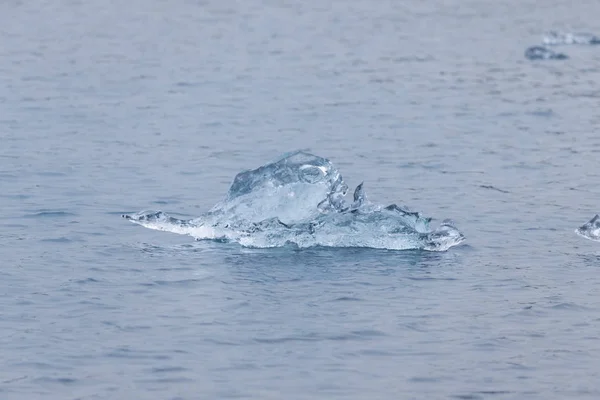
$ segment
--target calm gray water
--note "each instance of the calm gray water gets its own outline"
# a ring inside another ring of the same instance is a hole
[[[598,32],[599,1],[328,1],[51,1],[6,1],[0,7],[0,399],[598,399],[600,390],[600,244],[577,237],[573,230],[599,212],[600,98],[600,47],[563,46],[570,60],[532,62],[524,59],[524,48],[540,43],[546,29]],[[437,219],[452,218],[468,241],[444,253],[378,251],[361,249],[253,250],[144,229],[119,218],[121,213],[152,208],[180,217],[195,217],[222,198],[236,173],[271,161],[284,152],[302,148],[334,161],[351,187],[363,181],[372,201],[405,204]]]

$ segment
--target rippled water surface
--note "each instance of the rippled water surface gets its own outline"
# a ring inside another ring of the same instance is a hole
[[[518,1],[268,1],[40,1],[3,1],[0,12],[0,399],[598,399],[600,393],[600,244],[576,236],[573,230],[600,211],[598,158],[600,154],[600,46],[561,46],[569,60],[528,61],[523,52],[551,28],[599,33],[600,2]],[[264,164],[295,148],[332,159],[351,188],[363,181],[372,201],[405,204],[437,219],[453,218],[468,241],[443,253],[354,249],[246,249],[233,244],[197,242],[188,237],[144,229],[121,219],[120,214],[159,208],[178,218],[193,218],[222,199],[237,172]]]

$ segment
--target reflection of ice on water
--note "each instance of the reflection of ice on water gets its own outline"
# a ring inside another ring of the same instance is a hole
[[[273,163],[267,164],[256,169],[241,172],[235,178],[225,198],[205,214],[190,220],[179,220],[159,211],[146,211],[125,217],[133,222],[149,228],[193,236],[197,239],[207,239],[233,241],[249,247],[276,247],[293,244],[301,248],[315,246],[342,247],[368,247],[386,249],[419,249],[443,251],[462,242],[465,238],[449,221],[445,221],[435,230],[429,229],[430,218],[424,218],[420,214],[394,204],[386,207],[368,201],[362,183],[355,189],[352,202],[348,204],[345,198],[348,188],[339,172],[329,160],[304,152],[294,152]]]

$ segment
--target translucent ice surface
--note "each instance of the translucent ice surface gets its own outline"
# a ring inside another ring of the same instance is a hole
[[[595,215],[592,219],[580,227],[575,230],[577,234],[585,238],[596,241],[600,241],[600,215]]]
[[[301,248],[317,246],[334,247],[363,247],[400,250],[407,249],[419,249],[435,251],[443,251],[462,242],[466,238],[446,219],[435,229],[430,228],[430,219],[397,204],[385,206],[369,202],[362,182],[355,190],[350,203],[345,198],[348,188],[339,172],[329,160],[301,151],[287,154],[276,162],[237,174],[225,198],[206,213],[194,219],[182,220],[171,217],[161,211],[144,211],[123,217],[134,223],[150,228],[174,233],[190,235],[199,240],[211,240],[232,241],[248,247],[278,247],[292,244]]]

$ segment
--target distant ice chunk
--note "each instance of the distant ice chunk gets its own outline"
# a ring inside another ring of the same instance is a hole
[[[198,240],[210,239],[236,242],[249,247],[278,247],[292,244],[302,248],[317,246],[336,247],[364,247],[401,250],[406,249],[419,249],[435,251],[444,251],[462,242],[466,239],[451,222],[446,220],[436,229],[429,229],[430,219],[408,209],[394,204],[386,207],[369,202],[362,182],[354,191],[352,203],[348,206],[345,199],[348,189],[339,172],[329,160],[300,151],[288,154],[278,160],[255,169],[241,172],[236,176],[225,198],[211,209],[197,218],[186,220],[176,219],[160,211],[145,211],[124,217],[147,228],[194,236]]]
[[[549,60],[554,59],[559,60],[568,59],[568,56],[562,53],[559,53],[545,47],[541,46],[533,46],[528,48],[525,52],[525,57],[531,60]]]
[[[595,215],[592,219],[580,227],[575,230],[577,234],[585,238],[595,241],[600,241],[600,215]]]
[[[600,37],[589,33],[568,33],[555,31],[551,31],[544,35],[543,40],[543,44],[551,46],[562,45],[580,44],[581,45],[600,45]]]

